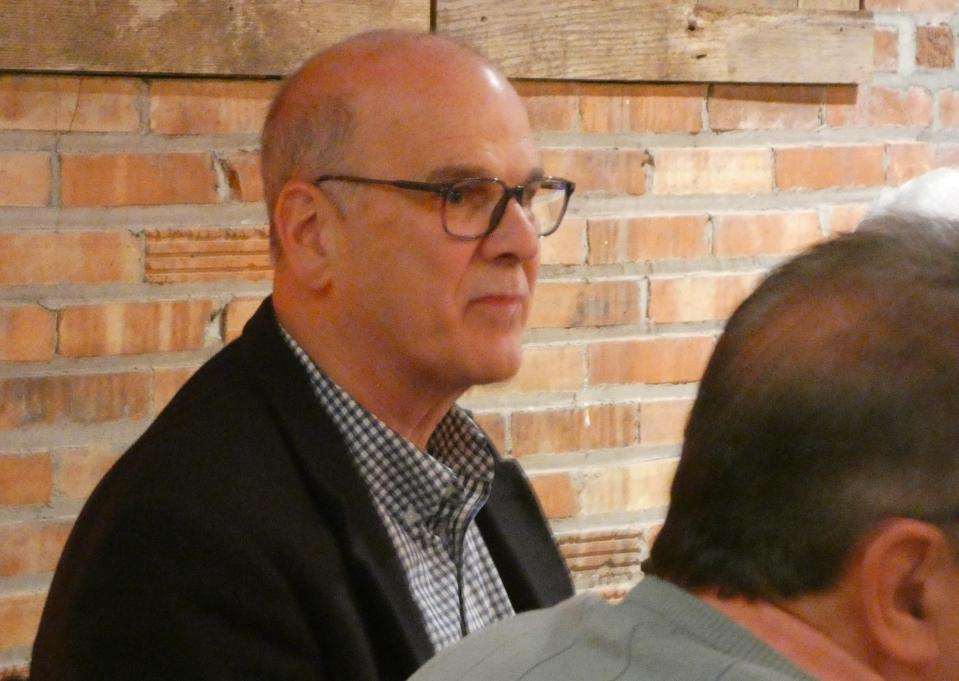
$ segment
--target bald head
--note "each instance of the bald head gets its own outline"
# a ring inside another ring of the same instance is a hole
[[[505,79],[480,55],[468,47],[439,36],[391,31],[377,31],[354,36],[313,56],[283,84],[271,107],[262,132],[262,170],[265,198],[271,221],[271,243],[275,246],[273,215],[278,197],[285,183],[292,179],[310,181],[323,174],[361,173],[361,167],[373,155],[401,149],[405,138],[398,126],[430,126],[429,110],[436,102],[465,96],[474,100],[485,88],[469,90],[467,83],[478,78],[520,102]]]

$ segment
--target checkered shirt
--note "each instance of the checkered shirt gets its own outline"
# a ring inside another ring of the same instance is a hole
[[[514,610],[484,541],[473,520],[487,500],[493,478],[494,456],[484,433],[464,410],[456,406],[443,418],[428,441],[425,453],[389,428],[375,416],[364,409],[314,364],[292,337],[281,327],[284,338],[307,372],[320,403],[343,436],[359,474],[367,486],[403,566],[414,599],[422,613],[431,642],[438,651],[469,633],[512,614]]]

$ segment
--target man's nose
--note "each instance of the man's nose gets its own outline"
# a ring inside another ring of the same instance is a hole
[[[526,260],[536,257],[539,252],[539,238],[531,217],[527,213],[517,200],[511,196],[505,206],[499,222],[494,230],[483,239],[482,249],[485,256],[491,259],[506,255],[510,255],[521,260]]]

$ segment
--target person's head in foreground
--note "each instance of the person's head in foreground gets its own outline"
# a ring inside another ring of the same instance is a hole
[[[884,214],[911,215],[934,219],[959,220],[959,167],[944,167],[929,171],[906,182],[899,186],[885,188],[871,207],[868,216],[874,218]]]
[[[959,679],[959,225],[885,216],[864,225],[859,232],[819,245],[775,270],[732,316],[707,367],[691,414],[666,521],[643,568],[648,576],[616,607],[587,596],[502,624],[438,658],[415,679],[583,679],[829,679],[887,681]]]

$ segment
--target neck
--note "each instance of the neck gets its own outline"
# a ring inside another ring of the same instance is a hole
[[[299,301],[295,307],[290,305],[275,291],[274,306],[278,321],[320,369],[365,409],[379,419],[392,430],[421,449],[425,449],[430,436],[464,390],[432,386],[401,363],[379,353],[364,351],[362,342],[355,342],[327,322],[322,314]]]

